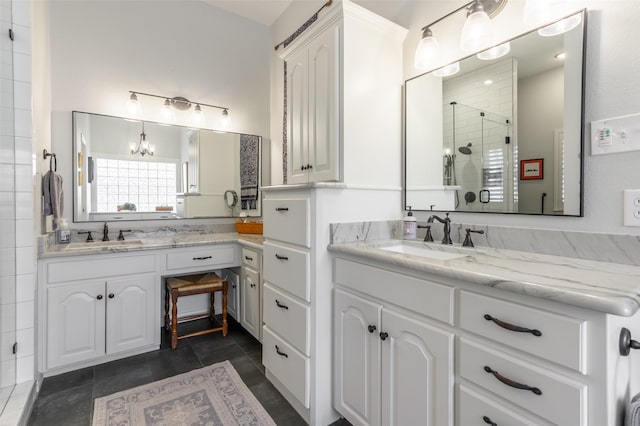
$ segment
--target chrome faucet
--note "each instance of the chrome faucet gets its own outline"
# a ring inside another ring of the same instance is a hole
[[[451,226],[451,220],[449,217],[449,213],[446,213],[446,217],[443,219],[436,215],[432,215],[428,218],[427,223],[433,223],[435,219],[439,222],[444,224],[444,236],[441,244],[453,244],[450,236]]]
[[[108,231],[109,233],[109,231],[107,222],[104,223],[103,232],[103,236],[102,241],[109,241]]]

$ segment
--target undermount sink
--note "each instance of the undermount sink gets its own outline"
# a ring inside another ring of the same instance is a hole
[[[379,247],[380,249],[393,252],[406,254],[423,257],[425,258],[439,260],[448,260],[465,257],[467,256],[467,254],[443,251],[426,246],[417,246],[399,243],[399,244],[392,245],[383,247]]]
[[[142,244],[142,240],[116,240],[114,241],[105,241],[83,242],[73,242],[68,244],[65,248],[66,251],[87,250],[102,248],[118,247],[123,248],[129,246],[138,246]]]

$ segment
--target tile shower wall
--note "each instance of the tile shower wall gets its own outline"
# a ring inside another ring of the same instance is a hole
[[[1,94],[0,107],[0,313],[0,388],[20,383],[30,382],[34,379],[35,259],[33,215],[32,121],[31,116],[31,19],[30,2],[0,0],[0,56],[1,64],[0,87]],[[11,424],[14,419],[16,423],[20,418],[25,401],[14,391],[1,417],[2,424]],[[12,353],[14,342],[18,344],[16,355]],[[9,28],[13,30],[14,40],[9,39]]]

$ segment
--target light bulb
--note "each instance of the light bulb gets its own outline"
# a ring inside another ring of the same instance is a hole
[[[538,30],[538,33],[540,36],[547,37],[559,35],[567,32],[578,26],[582,20],[580,15],[574,15],[567,18],[561,20],[553,24],[544,27]]]
[[[427,70],[437,57],[439,53],[439,44],[429,28],[425,28],[421,39],[417,47],[414,58],[414,68],[421,70]]]
[[[470,12],[464,24],[461,35],[460,43],[460,47],[463,51],[470,52],[475,52],[493,44],[493,35],[490,26],[490,19],[480,2],[476,1],[471,7]]]
[[[453,75],[459,72],[460,70],[460,66],[459,62],[455,62],[433,71],[432,74],[436,77],[445,77]]]
[[[200,123],[202,120],[203,115],[202,110],[200,104],[196,104],[194,108],[193,117],[193,118],[196,123]]]
[[[222,129],[224,130],[228,130],[231,126],[231,119],[230,117],[227,109],[224,109],[222,113],[220,121]]]
[[[150,155],[153,155],[155,151],[157,145],[150,143],[148,145],[148,150]]]
[[[136,149],[136,147],[137,143],[135,142],[129,142],[129,147],[132,154],[135,153]]]
[[[136,94],[132,92],[128,101],[128,108],[129,112],[133,115],[138,115],[140,112],[140,104],[139,102]]]
[[[476,55],[478,59],[485,60],[491,60],[499,58],[506,55],[510,50],[510,42],[504,43],[479,53]]]

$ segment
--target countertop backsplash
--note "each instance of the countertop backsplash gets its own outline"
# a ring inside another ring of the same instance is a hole
[[[472,233],[472,239],[475,245],[501,249],[506,249],[527,252],[571,257],[581,259],[593,260],[640,266],[640,236],[634,235],[612,234],[589,232],[523,228],[462,224],[451,222],[451,237],[454,244],[461,244],[465,236],[465,229],[483,230],[485,234]],[[340,223],[331,224],[331,244],[382,240],[402,238],[402,220],[390,221]],[[443,239],[443,224],[433,222],[431,230],[435,243]],[[422,240],[427,230],[420,228],[418,232],[417,240]]]

